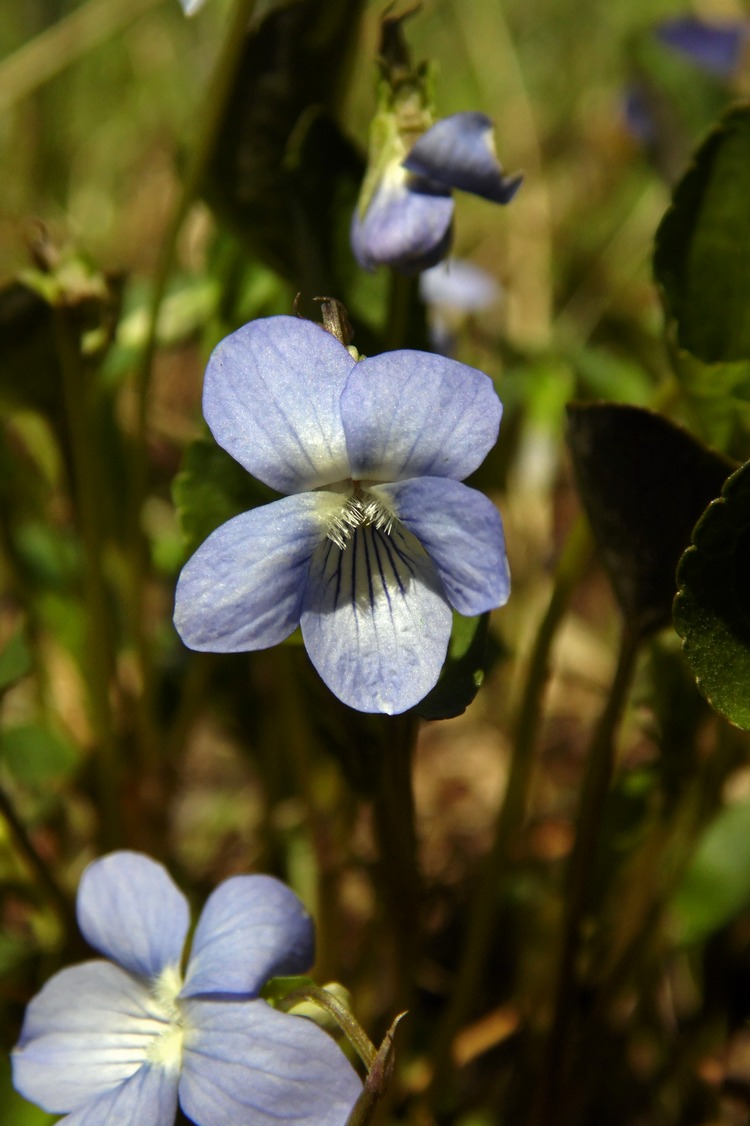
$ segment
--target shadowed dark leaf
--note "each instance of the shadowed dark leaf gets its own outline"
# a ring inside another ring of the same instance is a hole
[[[713,708],[739,727],[750,731],[750,534],[750,462],[729,477],[720,497],[712,502],[695,528],[692,545],[683,555],[678,572],[679,591],[674,606],[675,627],[682,638],[684,653],[701,691]]]
[[[750,234],[750,107],[744,105],[731,109],[700,147],[690,168],[677,186],[672,203],[657,231],[654,258],[654,274],[663,291],[669,312],[676,321],[678,344],[707,363],[728,362],[750,359],[750,256],[747,252]]]
[[[676,586],[675,573],[680,556],[689,543],[693,527],[711,499],[717,496],[733,466],[728,460],[702,446],[688,432],[655,413],[641,408],[617,404],[569,405],[567,436],[582,499],[623,615],[642,634],[669,623]]]

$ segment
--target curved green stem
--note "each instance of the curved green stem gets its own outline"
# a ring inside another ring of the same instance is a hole
[[[531,1121],[535,1126],[551,1126],[560,1121],[560,1100],[565,1088],[571,1043],[578,1017],[578,980],[577,969],[581,945],[581,931],[588,903],[606,802],[615,761],[615,735],[628,695],[639,649],[640,634],[626,625],[623,630],[618,662],[609,698],[595,730],[589,750],[587,771],[581,795],[576,836],[567,872],[566,915],[551,1029],[547,1040],[538,1097],[532,1110]]]
[[[102,526],[102,499],[99,488],[102,476],[96,456],[96,443],[92,425],[89,381],[86,377],[78,330],[68,309],[64,305],[53,309],[56,348],[62,375],[64,406],[72,459],[72,490],[75,500],[84,561],[84,595],[86,611],[86,670],[92,722],[98,744],[96,758],[99,795],[102,844],[109,849],[119,844],[121,832],[119,766],[110,694],[115,668],[115,632],[103,569],[104,541]]]
[[[407,1009],[414,989],[414,973],[421,942],[422,926],[422,886],[418,865],[412,773],[413,755],[418,721],[415,716],[408,714],[384,719],[385,726],[381,729],[381,757],[374,791],[374,824],[378,847],[380,878],[384,896],[387,902],[394,942],[398,981],[398,1004]]]
[[[328,991],[311,983],[289,993],[279,1002],[279,1006],[288,1012],[302,1003],[310,1002],[321,1008],[332,1017],[360,1058],[368,1071],[372,1068],[378,1054],[376,1049],[350,1011],[343,1005]]]
[[[385,328],[384,350],[396,350],[409,347],[418,348],[425,348],[425,310],[419,298],[418,276],[407,277],[391,269],[389,279],[387,320]]]
[[[131,545],[129,583],[130,617],[142,675],[141,730],[153,750],[154,741],[150,733],[151,699],[153,691],[152,656],[143,614],[142,597],[147,564],[147,547],[141,524],[141,516],[148,489],[149,478],[147,432],[149,393],[154,359],[158,340],[159,316],[173,264],[179,235],[190,208],[198,195],[241,60],[248,26],[255,6],[255,0],[238,0],[215,64],[212,80],[201,119],[201,128],[191,153],[181,194],[162,244],[148,315],[148,328],[142,357],[135,374],[134,387],[136,413],[130,460],[129,541]]]
[[[505,795],[496,820],[492,846],[483,863],[473,901],[455,987],[449,1004],[438,1028],[434,1053],[434,1073],[436,1086],[440,1086],[446,1074],[451,1041],[469,1012],[484,972],[491,946],[500,898],[498,891],[508,870],[510,846],[516,838],[525,818],[534,765],[533,753],[540,721],[544,689],[548,677],[551,645],[568,605],[572,591],[590,555],[591,538],[587,523],[581,517],[571,532],[557,568],[552,594],[536,638],[514,726],[512,741],[513,749]]]
[[[66,893],[44,859],[35,847],[7,792],[0,786],[0,814],[6,822],[23,857],[38,877],[47,895],[70,934],[76,934],[76,915],[73,901]]]

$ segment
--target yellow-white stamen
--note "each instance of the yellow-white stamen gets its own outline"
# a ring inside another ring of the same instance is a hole
[[[343,500],[334,502],[325,515],[328,538],[343,551],[358,528],[371,526],[387,535],[391,532],[396,515],[383,497],[377,496],[360,482],[352,481],[349,486],[350,490]]]
[[[178,966],[167,966],[152,983],[151,990],[154,1003],[154,1013],[163,1025],[162,1031],[156,1034],[146,1049],[146,1057],[152,1065],[169,1070],[180,1070],[182,1062],[183,1043],[185,1031],[183,1015],[178,996],[182,986],[182,977]]]

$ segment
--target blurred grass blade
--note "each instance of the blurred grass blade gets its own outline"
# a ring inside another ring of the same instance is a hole
[[[89,51],[114,35],[162,0],[89,0],[29,41],[0,63],[0,113],[8,109],[82,57]]]

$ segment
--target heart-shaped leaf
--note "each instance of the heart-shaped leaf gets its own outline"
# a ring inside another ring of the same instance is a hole
[[[720,497],[710,504],[695,528],[692,545],[683,555],[677,574],[679,590],[674,606],[675,628],[683,639],[684,653],[701,691],[713,708],[738,727],[750,729],[750,463],[746,463],[727,480]]]
[[[641,634],[668,624],[676,588],[675,573],[681,554],[689,543],[692,529],[709,501],[718,495],[733,466],[728,460],[706,448],[686,431],[660,415],[638,407],[608,403],[569,406],[567,435],[582,499],[623,615]]]
[[[732,107],[698,149],[694,161],[675,189],[672,203],[657,231],[654,256],[654,272],[665,298],[669,313],[676,320],[678,344],[708,363],[729,362],[750,359],[750,221],[750,105]]]
[[[278,494],[254,478],[211,439],[202,439],[192,443],[186,451],[182,468],[173,483],[173,498],[189,550],[194,550],[219,526],[236,515],[277,498]]]

